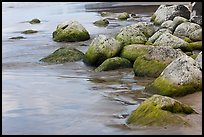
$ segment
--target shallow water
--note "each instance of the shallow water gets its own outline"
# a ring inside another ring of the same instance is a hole
[[[133,99],[126,96],[110,96],[109,93],[130,91],[139,96],[144,97],[140,92],[145,86],[137,83],[142,83],[149,80],[135,78],[132,69],[123,69],[106,72],[95,73],[92,67],[88,67],[81,61],[63,64],[51,65],[39,62],[40,59],[51,53],[60,47],[65,46],[75,47],[85,53],[88,48],[87,46],[79,46],[82,44],[89,44],[96,35],[101,34],[112,35],[122,27],[136,22],[133,21],[122,21],[112,20],[110,27],[102,28],[94,26],[93,22],[102,18],[97,12],[86,12],[84,5],[87,3],[3,3],[2,16],[2,78],[2,134],[143,134],[168,134],[167,129],[130,129],[124,125],[126,119],[121,119],[113,116],[121,114],[128,114],[138,106],[141,100]],[[91,40],[75,43],[57,43],[52,40],[52,33],[60,22],[66,20],[77,20],[88,30],[91,36]],[[39,32],[35,34],[26,35],[19,32],[29,29],[39,30]],[[32,25],[27,22],[34,18],[39,18],[42,22],[39,24]],[[8,38],[22,35],[27,39],[13,40]],[[182,132],[175,130],[171,130],[171,134],[183,134]],[[148,15],[144,15],[144,20],[148,20]],[[129,104],[124,102],[129,100]]]

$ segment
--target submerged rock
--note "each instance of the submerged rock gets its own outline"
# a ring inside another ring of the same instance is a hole
[[[100,14],[102,17],[109,16],[112,14],[109,12],[101,12]]]
[[[181,118],[183,117],[178,116],[179,113],[186,114],[190,114],[195,112],[191,107],[176,100],[172,98],[164,96],[158,95],[153,95],[153,96],[149,98],[140,104],[140,106],[135,110],[134,110],[128,118],[126,122],[128,124],[132,124],[138,126],[159,126],[157,127],[172,125],[170,126],[183,125],[189,124]]]
[[[104,71],[113,70],[121,68],[128,68],[132,67],[132,65],[130,61],[124,58],[118,57],[114,57],[112,58],[106,59],[100,66],[95,69],[96,72]]]
[[[84,41],[90,39],[90,36],[88,32],[79,22],[75,21],[67,21],[62,23],[57,26],[56,31],[53,32],[53,40],[59,42],[63,42],[61,41],[67,42]]]
[[[8,39],[24,39],[26,38],[22,36],[18,36],[16,37],[12,37]]]
[[[129,18],[129,14],[126,12],[122,12],[124,13],[119,13],[117,17],[119,20],[127,20],[125,19]]]
[[[106,19],[102,19],[102,20],[95,21],[93,24],[97,26],[103,26],[104,27],[108,25],[109,23],[110,22]]]
[[[28,23],[33,24],[37,24],[41,22],[39,19],[35,18],[36,19],[33,19]]]
[[[144,91],[147,92],[154,94],[157,94],[169,96],[181,96],[198,91],[202,90],[202,73],[197,62],[193,59],[190,57],[186,55],[184,55],[176,59],[167,66],[163,71],[158,78],[153,81],[153,82],[146,86]]]
[[[35,30],[27,30],[20,33],[27,34],[31,34],[39,32]]]
[[[107,59],[115,56],[118,55],[122,47],[118,41],[113,38],[108,38],[107,36],[103,35],[99,35],[98,37],[94,38],[85,54],[84,60],[82,61],[88,65],[98,66],[99,65],[104,61]]]
[[[78,61],[82,59],[83,59],[84,53],[74,48],[69,48],[64,47],[60,48],[55,51],[51,54],[44,58],[39,61],[41,61],[49,63],[58,63],[56,64],[60,63],[71,62]]]
[[[133,65],[133,69],[135,74],[135,76],[143,76],[154,77],[158,77],[161,73],[166,67],[169,64],[174,60],[179,57],[183,55],[185,55],[185,53],[184,53],[178,49],[173,49],[172,47],[166,46],[159,46],[155,47],[152,47],[148,49],[148,52],[142,56],[137,57]]]
[[[160,5],[160,6],[152,16],[151,19],[151,21],[153,21],[155,25],[160,25],[165,21],[169,20],[173,20],[175,18],[173,17],[179,16],[183,17],[187,19],[190,19],[190,12],[187,7],[186,7],[183,5],[174,5],[170,6],[164,5]]]

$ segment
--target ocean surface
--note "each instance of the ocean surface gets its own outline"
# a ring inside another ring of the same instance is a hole
[[[53,135],[72,135],[78,134],[84,135],[88,134],[92,135],[101,134],[105,135],[108,134],[139,134],[143,135],[150,134],[184,134],[177,129],[167,131],[170,129],[155,129],[139,128],[133,129],[129,128],[124,124],[127,118],[121,118],[120,115],[127,115],[137,108],[141,102],[141,98],[146,98],[141,92],[144,87],[144,83],[150,79],[135,78],[132,69],[122,69],[105,72],[95,73],[93,67],[87,66],[81,61],[53,65],[40,62],[39,60],[55,51],[57,49],[63,46],[74,47],[85,53],[93,38],[99,34],[103,34],[113,36],[120,28],[138,22],[136,21],[125,21],[111,20],[109,26],[105,27],[98,27],[93,25],[93,22],[102,18],[97,11],[87,12],[84,5],[91,3],[83,2],[69,2],[65,3],[61,2],[43,2],[39,3],[33,2],[13,2],[8,3],[4,2],[2,4],[2,134],[7,135],[9,134],[22,135],[30,134],[35,135],[44,134]],[[75,42],[61,43],[52,41],[52,33],[58,24],[67,20],[75,20],[81,23],[90,33],[91,39],[83,42]],[[113,93],[122,93],[127,91],[138,95],[140,98],[134,100],[124,94],[118,96]],[[146,14],[139,13],[142,17],[139,21],[149,21],[150,17],[154,10]],[[21,34],[21,32],[28,29],[38,30],[38,33],[32,34]],[[41,24],[31,24],[28,22],[34,18],[40,18]],[[22,36],[26,39],[8,39],[17,36]],[[124,103],[128,101],[133,103]]]

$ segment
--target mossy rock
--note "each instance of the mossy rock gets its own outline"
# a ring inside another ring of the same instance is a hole
[[[140,105],[137,109],[133,111],[129,117],[126,122],[128,124],[132,124],[140,127],[145,126],[154,126],[158,127],[169,126],[191,125],[180,116],[177,114],[190,114],[195,112],[191,107],[176,100],[172,98],[164,96],[158,95],[153,95],[153,96],[149,98],[140,104]]]
[[[101,12],[100,14],[102,17],[109,16],[112,14],[109,12]]]
[[[27,34],[31,34],[39,32],[35,30],[27,30],[20,33]]]
[[[145,87],[144,92],[147,92],[153,94],[157,94],[169,96],[182,96],[198,91],[202,90],[202,73],[195,60],[190,57],[186,56],[188,55],[184,55],[176,59],[165,68],[158,78],[157,78],[151,83]]]
[[[39,61],[50,63],[56,63],[56,64],[60,63],[73,62],[78,61],[83,59],[84,53],[74,48],[69,48],[64,47],[60,48],[53,52],[53,53],[42,59]]]
[[[104,61],[100,66],[95,69],[96,72],[106,71],[111,70],[113,70],[121,68],[128,68],[132,67],[132,65],[130,61],[124,58],[118,57],[112,57],[114,58],[110,58]]]
[[[136,58],[136,59],[133,65],[133,71],[134,69],[135,76],[153,77],[156,77],[160,75],[160,74],[164,69],[164,68],[168,65],[164,63],[164,62],[156,60],[149,60],[144,57],[141,56],[141,57]]]
[[[127,20],[125,19],[129,18],[129,14],[126,12],[122,12],[124,13],[119,13],[117,17],[119,20]]]
[[[96,37],[95,37],[89,46],[88,50],[86,52],[83,60],[85,64],[92,66],[98,66],[102,63],[107,59],[118,55],[122,47],[120,43],[115,39],[111,37],[108,37],[104,35],[100,35]]]
[[[199,54],[193,54],[189,56],[192,57],[194,59],[196,59],[198,55]]]
[[[56,31],[53,32],[53,40],[59,42],[69,42],[84,41],[90,39],[90,36],[88,32],[79,22],[75,21],[71,21],[67,22],[64,22],[58,25]]]
[[[110,22],[106,19],[102,19],[102,20],[95,21],[93,24],[97,26],[106,27],[109,23]]]
[[[202,50],[202,41],[199,41],[195,42],[189,43],[188,47],[186,49],[189,51],[198,50]]]
[[[190,40],[191,39],[194,41],[202,41],[202,29],[199,29],[194,31],[190,34],[189,38],[190,36]]]
[[[18,36],[16,37],[12,37],[8,39],[24,39],[26,38],[22,36]]]
[[[183,40],[189,43],[192,43],[193,42],[190,38],[186,37],[184,38],[183,39]]]
[[[36,19],[33,19],[28,23],[33,24],[39,24],[41,21],[39,19],[35,18]]]
[[[138,56],[139,57],[145,55],[148,51],[149,48],[153,46],[148,45],[136,44],[131,44],[133,45],[128,45],[122,48],[124,49],[121,50],[120,57],[121,57],[125,58],[129,60],[134,63],[134,62]]]

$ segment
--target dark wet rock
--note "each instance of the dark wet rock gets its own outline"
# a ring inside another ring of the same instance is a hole
[[[90,39],[90,36],[88,32],[79,22],[75,21],[67,21],[62,23],[57,26],[56,31],[53,32],[53,40],[59,42],[63,42],[61,41],[67,42],[84,41]]]
[[[27,30],[20,33],[27,34],[31,34],[39,32],[35,30]]]
[[[189,20],[192,22],[202,26],[202,16],[194,16]]]
[[[33,24],[39,24],[41,21],[39,19],[35,18],[36,19],[33,19],[28,23]]]
[[[175,18],[173,17],[179,16],[183,17],[187,19],[190,19],[190,12],[187,7],[186,7],[183,5],[174,5],[170,6],[164,5],[160,5],[160,6],[152,16],[151,19],[151,21],[153,21],[155,25],[160,25],[165,21],[169,20],[173,20]]]
[[[93,24],[97,26],[101,26],[104,27],[108,25],[109,23],[110,22],[106,19],[100,19],[102,20],[95,21]]]
[[[173,34],[174,35],[181,38],[188,37],[192,34],[190,33],[192,33],[196,30],[201,29],[203,28],[199,25],[194,23],[189,22],[185,22],[183,23],[182,23],[176,27],[176,28]]]
[[[100,35],[93,39],[93,40],[89,46],[88,50],[86,51],[85,56],[83,61],[88,65],[97,66],[101,64],[101,63],[107,59],[115,56],[118,55],[122,47],[119,42],[115,39],[114,38],[110,38],[104,35]]]
[[[198,29],[194,31],[189,35],[189,38],[194,41],[202,41],[202,29]]]
[[[119,57],[114,57],[112,58],[106,59],[102,64],[95,69],[96,72],[98,72],[112,70],[123,68],[131,68],[132,66],[131,62],[127,59]]]
[[[22,36],[18,36],[16,37],[12,37],[8,39],[24,39],[26,38]]]
[[[182,50],[176,49],[171,48],[173,47],[165,46],[156,46],[158,47],[153,47],[149,48],[143,56],[139,56],[138,59],[137,57],[133,65],[133,69],[135,74],[135,76],[141,76],[154,77],[158,77],[161,73],[166,67],[167,66],[174,60],[179,57],[186,54],[181,51]]]
[[[146,86],[144,91],[153,94],[157,94],[169,96],[182,96],[198,91],[202,90],[202,72],[198,64],[195,60],[190,57],[186,55],[184,55],[176,59],[165,68],[158,78],[156,78],[153,82]]]
[[[189,123],[182,118],[181,115],[179,117],[178,114],[188,114],[195,113],[195,111],[189,106],[190,105],[184,104],[172,98],[164,96],[158,95],[153,95],[153,96],[149,98],[140,104],[140,106],[135,110],[134,110],[128,118],[126,122],[128,124],[132,124],[138,126],[155,126],[159,127],[172,125],[171,126],[185,125],[189,125]]]
[[[119,13],[117,17],[119,20],[127,20],[125,19],[129,18],[129,14],[126,12],[122,12],[124,13]]]
[[[69,48],[64,47],[60,48],[53,52],[53,53],[42,59],[39,61],[50,63],[56,63],[56,64],[60,63],[73,62],[78,61],[83,59],[84,53],[74,48]]]

